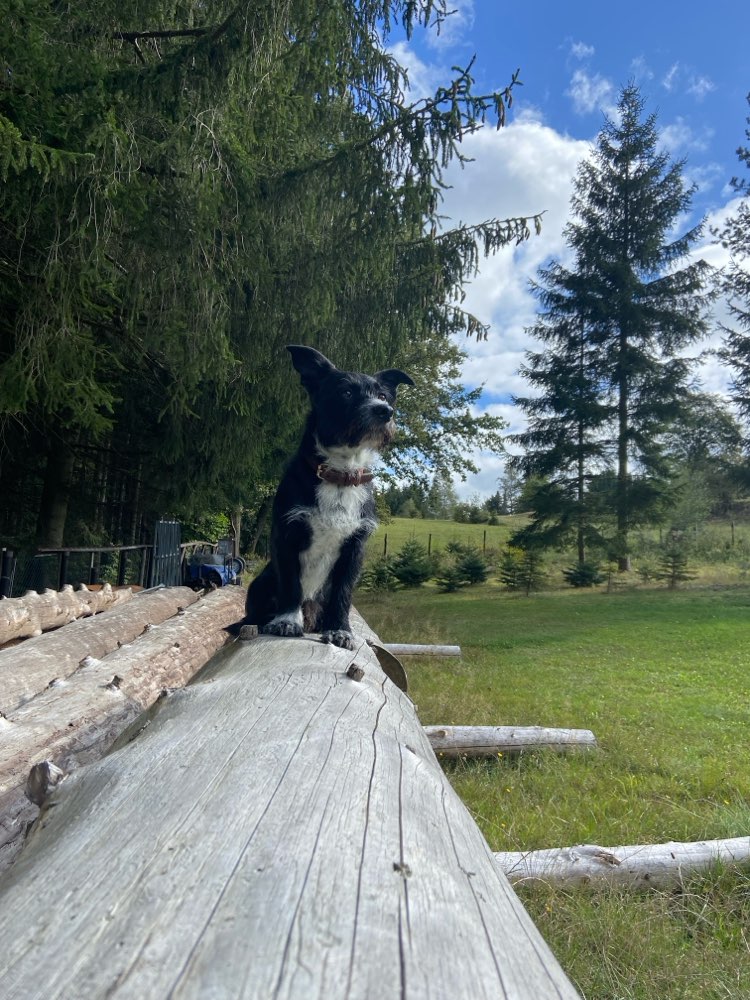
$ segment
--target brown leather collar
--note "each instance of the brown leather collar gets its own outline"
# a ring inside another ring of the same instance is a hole
[[[331,468],[324,463],[318,463],[315,459],[307,458],[308,463],[315,473],[319,480],[341,486],[358,486],[370,482],[374,479],[374,475],[371,471],[364,468],[350,471],[344,471]]]

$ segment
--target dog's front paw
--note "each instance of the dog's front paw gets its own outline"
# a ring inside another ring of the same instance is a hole
[[[340,629],[338,630],[330,630],[324,631],[321,635],[321,642],[332,644],[345,649],[354,650],[355,646],[354,637],[351,632]]]
[[[265,625],[261,630],[262,634],[284,637],[303,637],[303,629],[301,625],[295,622],[285,621],[273,621]]]

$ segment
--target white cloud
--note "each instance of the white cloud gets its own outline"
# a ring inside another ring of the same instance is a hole
[[[405,41],[399,41],[388,48],[389,52],[407,73],[409,101],[414,101],[424,98],[433,96],[438,86],[445,85],[447,77],[444,71],[438,65],[425,63]]]
[[[474,25],[474,0],[454,0],[450,5],[451,14],[442,22],[438,33],[437,27],[427,34],[427,42],[430,47],[439,49],[455,47],[463,44]]]
[[[716,89],[715,84],[708,78],[704,76],[698,76],[691,81],[686,89],[688,93],[696,97],[700,102],[707,94]]]
[[[582,60],[588,59],[594,55],[595,51],[594,47],[583,42],[571,42],[570,49],[570,54],[575,58]]]
[[[654,73],[643,55],[639,55],[631,61],[631,71],[636,80],[642,82],[653,79]]]
[[[666,73],[661,82],[663,87],[670,93],[675,87],[677,83],[677,78],[680,71],[680,67],[678,62],[675,62]]]
[[[614,104],[613,98],[615,90],[614,83],[597,73],[592,75],[581,69],[574,71],[568,90],[564,93],[572,99],[575,112],[582,115],[597,111],[603,111],[609,115],[612,111]]]

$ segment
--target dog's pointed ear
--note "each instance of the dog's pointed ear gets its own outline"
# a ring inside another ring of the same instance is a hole
[[[414,383],[410,376],[398,369],[388,369],[375,373],[374,378],[380,383],[384,385],[388,388],[395,394],[399,384],[414,385]]]
[[[302,384],[308,391],[312,391],[318,385],[322,378],[336,370],[334,365],[321,353],[314,348],[298,345],[288,345],[287,349],[291,354],[294,367],[300,375]]]

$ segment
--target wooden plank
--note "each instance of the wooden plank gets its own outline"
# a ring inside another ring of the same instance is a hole
[[[58,784],[25,849],[0,888],[0,993],[51,998],[280,998],[498,998],[567,1000],[577,995],[498,868],[479,830],[445,778],[408,698],[386,678],[364,640],[354,653],[311,640],[264,637],[224,648],[191,686],[164,700],[149,725],[131,742]],[[364,671],[360,681],[346,676],[353,663]]]
[[[419,644],[395,643],[387,643],[383,644],[384,648],[395,656],[408,655],[439,656],[446,656],[461,657],[461,648],[457,645],[441,645]]]
[[[718,863],[747,865],[750,860],[750,836],[695,842],[672,842],[661,844],[605,848],[595,845],[580,845],[575,847],[521,852],[495,853],[496,864],[511,882],[542,881],[557,884],[585,884],[593,882],[644,888],[678,884],[691,873],[705,870]]]
[[[566,729],[535,726],[426,726],[425,731],[436,754],[447,758],[466,757],[491,757],[545,748],[557,752],[565,752],[575,749],[585,749],[597,747],[595,735],[589,730]]]
[[[66,625],[62,632],[56,631],[25,640],[21,645],[0,650],[0,711],[6,714],[23,701],[43,690],[55,679],[63,679],[77,669],[80,662],[87,656],[101,658],[119,646],[134,640],[148,624],[158,624],[175,614],[180,607],[186,608],[198,599],[198,595],[188,587],[177,587],[137,595],[127,603],[92,617],[81,619]]]
[[[115,590],[106,583],[101,589],[94,591],[82,586],[77,591],[69,584],[59,591],[49,589],[40,594],[32,590],[17,598],[8,598],[0,601],[0,645],[15,639],[40,635],[44,632],[59,628],[79,618],[97,614],[115,606],[124,604],[134,596],[131,588]]]
[[[100,659],[87,657],[75,672],[5,715],[0,724],[0,872],[9,865],[22,846],[25,828],[39,811],[24,795],[29,769],[46,760],[66,774],[85,763],[99,759],[128,726],[138,719],[166,688],[182,687],[230,637],[223,629],[243,614],[244,592],[232,586],[212,593],[160,625],[148,626],[143,635]]]

